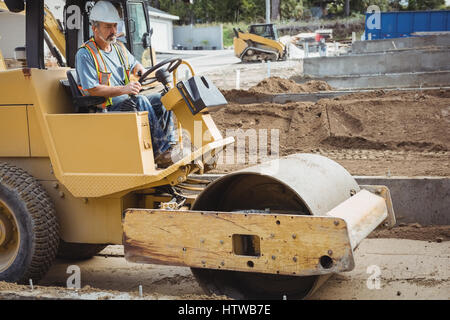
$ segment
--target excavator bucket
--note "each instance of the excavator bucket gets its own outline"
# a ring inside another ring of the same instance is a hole
[[[321,156],[309,154],[298,154],[226,175],[210,184],[197,198],[191,210],[181,211],[141,209],[129,209],[125,212],[123,222],[123,241],[126,260],[133,262],[185,266],[190,267],[202,287],[210,294],[224,294],[234,298],[279,298],[287,294],[292,297],[303,298],[311,294],[333,273],[349,271],[355,267],[353,252],[361,241],[381,223],[393,225],[395,220],[388,189],[381,186],[360,188],[348,172],[336,162]]]

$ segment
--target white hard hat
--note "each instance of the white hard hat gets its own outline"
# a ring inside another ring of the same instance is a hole
[[[96,21],[108,23],[118,23],[122,21],[120,18],[117,10],[111,2],[107,1],[98,1],[91,10],[90,15],[90,20],[92,21]]]

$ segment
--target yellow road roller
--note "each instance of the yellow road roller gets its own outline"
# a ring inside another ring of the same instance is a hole
[[[359,186],[351,175],[339,164],[322,156],[311,154],[299,154],[277,159],[226,175],[210,183],[198,177],[216,167],[220,155],[224,148],[234,143],[233,137],[223,137],[209,113],[226,106],[226,99],[207,77],[195,75],[190,65],[178,58],[164,60],[148,70],[139,79],[142,83],[158,81],[163,85],[162,100],[165,107],[174,112],[178,129],[191,135],[193,148],[168,168],[159,168],[154,160],[147,112],[79,112],[87,109],[96,111],[95,106],[101,97],[81,97],[76,95],[76,84],[67,80],[74,71],[70,68],[45,69],[42,62],[43,20],[43,1],[26,1],[26,19],[34,28],[27,28],[27,68],[0,71],[0,280],[27,284],[30,278],[36,283],[44,276],[57,256],[75,259],[89,258],[110,244],[123,245],[126,259],[132,262],[184,266],[189,267],[206,293],[225,295],[235,299],[296,298],[306,298],[333,273],[352,270],[355,264],[353,252],[360,242],[381,223],[391,227],[395,222],[389,191],[385,186]],[[81,30],[67,30],[66,41],[69,67],[79,44],[89,35]],[[176,68],[183,63],[190,68],[192,75],[188,80],[176,81]],[[66,6],[77,6],[82,13],[87,1],[67,1]],[[126,10],[140,1],[119,1]],[[196,194],[186,191],[199,184],[205,186]]]

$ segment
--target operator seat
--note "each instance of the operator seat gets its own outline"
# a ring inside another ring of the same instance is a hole
[[[83,96],[78,86],[77,80],[77,74],[75,69],[71,69],[67,71],[67,79],[68,83],[61,82],[66,88],[69,87],[73,105],[76,113],[102,112],[101,108],[97,107],[98,104],[105,102],[106,98],[98,96]]]

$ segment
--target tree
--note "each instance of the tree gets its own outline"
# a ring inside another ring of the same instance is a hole
[[[160,1],[158,0],[149,0],[149,5],[157,9],[160,9],[161,8]]]
[[[271,0],[271,20],[279,20],[280,16],[280,0]]]
[[[407,9],[410,10],[423,10],[438,9],[441,7],[445,6],[445,0],[408,0],[408,4]]]
[[[345,0],[345,16],[349,16],[350,14],[350,0]]]
[[[163,10],[180,17],[179,24],[219,22],[234,22],[256,23],[265,21],[265,0],[194,0],[192,4],[181,0],[149,0],[150,5],[156,8]],[[320,7],[323,9],[328,8],[330,13],[336,16],[347,16],[353,13],[365,13],[369,5],[377,5],[381,11],[398,10],[408,9],[409,10],[421,10],[438,9],[445,6],[445,0],[406,0],[408,4],[403,4],[405,0],[291,0],[271,0],[271,20],[275,21],[280,19],[285,20],[289,20],[293,19],[298,20],[304,18],[305,8]]]
[[[282,0],[280,6],[281,15],[281,19],[289,20],[291,19],[300,20],[303,14],[303,10],[304,8],[303,4],[303,0]]]

